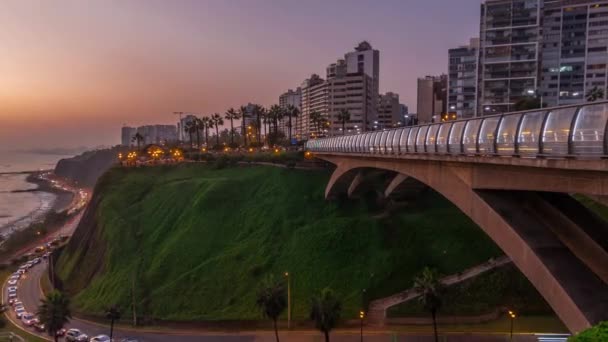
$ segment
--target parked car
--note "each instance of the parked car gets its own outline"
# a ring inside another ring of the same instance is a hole
[[[35,253],[41,253],[45,251],[45,247],[43,246],[39,246],[35,248]]]
[[[6,289],[10,292],[15,291],[17,291],[18,287],[17,289],[17,286],[11,286]]]
[[[88,342],[89,340],[89,339],[88,335],[84,334],[82,334],[78,336],[75,341],[78,342]]]
[[[37,320],[34,314],[26,312],[22,314],[21,319],[22,323],[27,326],[33,326],[36,322],[37,324]]]
[[[15,308],[19,306],[23,306],[23,303],[17,299],[14,300],[12,304],[13,308]]]
[[[17,294],[16,292],[12,292],[8,294],[8,298],[11,299],[15,299],[17,298]]]
[[[37,322],[39,323],[34,324],[33,326],[36,331],[40,332],[44,332],[46,331],[45,326],[44,324]]]
[[[22,318],[23,314],[27,313],[26,312],[25,308],[22,306],[15,308],[15,313],[17,318],[20,319]]]
[[[16,279],[12,279],[7,282],[9,286],[10,285],[15,285],[17,284],[17,280]]]
[[[89,342],[111,342],[111,340],[109,336],[105,335],[98,335],[92,338],[91,338]]]
[[[127,338],[123,338],[120,342],[141,342],[143,341],[134,338],[126,337]]]
[[[36,258],[32,260],[32,263],[34,264],[38,264],[42,261],[41,260],[40,258]]]
[[[65,336],[65,340],[68,342],[85,341],[89,340],[87,335],[82,333],[79,329],[75,329],[73,328],[66,331]],[[86,339],[82,339],[81,337],[86,337]]]
[[[59,337],[67,335],[66,334],[67,330],[62,328],[63,329],[61,329],[56,332],[56,336],[60,336]]]

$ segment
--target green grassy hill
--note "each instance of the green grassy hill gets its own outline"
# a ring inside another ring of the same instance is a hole
[[[330,172],[294,170],[271,167],[236,167],[218,170],[200,164],[138,169],[112,169],[99,180],[94,199],[72,240],[58,261],[60,276],[67,290],[75,296],[73,301],[78,310],[98,314],[111,304],[117,303],[125,308],[129,308],[133,284],[139,313],[159,319],[174,320],[221,320],[262,318],[255,305],[255,292],[262,279],[270,274],[279,276],[286,270],[292,274],[293,311],[296,319],[308,318],[309,298],[315,291],[327,286],[332,287],[343,298],[345,317],[355,317],[360,306],[362,289],[367,289],[367,299],[373,299],[411,287],[414,276],[425,266],[437,267],[443,274],[454,273],[501,254],[493,242],[456,208],[436,193],[427,192],[412,204],[387,218],[373,218],[364,200],[341,203],[324,201],[323,194]]]

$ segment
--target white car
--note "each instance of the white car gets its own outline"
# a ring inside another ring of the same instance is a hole
[[[16,291],[17,291],[18,287],[17,289],[17,286],[11,286],[7,288],[9,292]]]
[[[15,310],[16,317],[19,319],[21,319],[21,318],[26,312],[25,308],[22,306],[18,307],[16,307]]]
[[[111,340],[109,336],[105,335],[97,335],[89,340],[89,342],[111,342]]]
[[[65,337],[65,341],[69,342],[73,342],[77,341],[77,338],[83,335],[85,335],[78,329],[70,329],[66,332]]]
[[[9,279],[13,279],[17,280],[20,279],[21,275],[21,274],[17,272],[13,274],[12,274]]]
[[[37,323],[37,320],[34,314],[26,312],[22,314],[21,319],[24,325],[28,326],[32,326],[33,324]]]
[[[12,279],[8,281],[8,285],[15,285],[17,284],[17,280],[16,279]]]
[[[12,304],[14,308],[18,307],[19,306],[23,306],[23,303],[17,299],[16,299]]]
[[[8,296],[9,299],[13,299],[17,298],[17,296],[16,292],[11,292],[13,293],[9,293]]]

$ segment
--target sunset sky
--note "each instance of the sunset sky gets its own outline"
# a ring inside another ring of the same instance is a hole
[[[176,122],[173,111],[187,111],[201,114],[222,113],[229,107],[254,102],[269,105],[278,102],[278,96],[289,88],[295,88],[312,73],[324,74],[325,67],[351,50],[362,40],[368,40],[380,53],[380,92],[395,91],[412,112],[416,111],[416,77],[447,72],[447,49],[468,43],[470,37],[479,35],[479,0],[203,0],[193,1],[171,0],[103,0],[95,1],[73,0],[3,0],[0,15],[0,148],[61,147],[108,145],[119,143],[120,126]]]

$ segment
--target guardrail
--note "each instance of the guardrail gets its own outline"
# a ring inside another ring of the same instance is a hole
[[[463,155],[517,156],[524,157],[601,157],[608,156],[608,137],[606,133],[608,122],[608,100],[575,105],[538,109],[414,126],[310,140],[306,143],[306,149],[312,152],[329,152],[383,154],[391,154],[395,155],[412,153]]]

